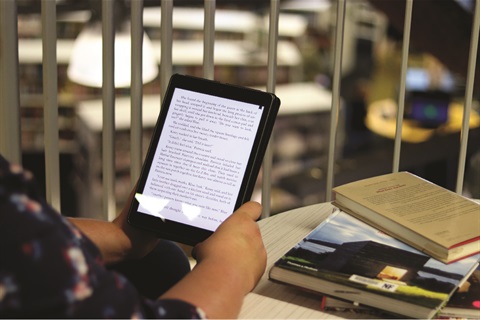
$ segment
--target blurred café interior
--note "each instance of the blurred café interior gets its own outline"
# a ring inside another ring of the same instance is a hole
[[[283,101],[272,136],[273,161],[271,183],[271,214],[294,208],[324,201],[325,178],[332,97],[332,71],[334,52],[335,0],[280,0],[280,10],[275,93]],[[424,0],[415,2],[405,92],[406,99],[400,170],[408,170],[452,190],[455,182],[473,9],[474,0]],[[341,101],[335,158],[335,183],[339,184],[391,171],[400,77],[404,0],[346,0],[341,81]],[[92,56],[101,34],[97,25],[101,9],[99,0],[57,0],[57,30],[58,90],[62,211],[65,215],[84,216],[101,210],[102,193],[101,136],[102,129],[101,67],[94,65]],[[215,19],[214,80],[257,88],[265,88],[267,82],[266,63],[269,0],[216,0]],[[41,34],[40,0],[18,0],[19,65],[22,157],[23,165],[33,172],[41,182],[45,177],[44,164]],[[143,101],[143,145],[146,152],[159,110],[161,99],[160,66],[161,0],[144,0]],[[203,32],[203,1],[173,0],[172,62],[174,73],[202,76]],[[115,88],[115,174],[115,195],[120,208],[132,188],[129,174],[130,148],[129,140],[130,100],[129,79]],[[480,199],[480,108],[475,102],[471,114],[463,194]],[[128,25],[130,0],[115,0],[119,24]],[[120,56],[130,51],[120,48],[117,58],[116,75],[129,70],[129,58]],[[116,46],[121,47],[121,36],[117,35]],[[474,90],[474,100],[479,100],[479,91]],[[253,196],[259,201],[260,186]]]

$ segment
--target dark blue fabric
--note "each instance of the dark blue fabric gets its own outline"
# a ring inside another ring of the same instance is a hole
[[[152,252],[143,258],[133,260],[126,260],[110,268],[122,274],[145,296],[152,299],[156,299],[187,274],[190,270],[190,264],[188,259],[183,250],[175,243],[170,241],[162,240]],[[174,264],[167,262],[174,261]]]

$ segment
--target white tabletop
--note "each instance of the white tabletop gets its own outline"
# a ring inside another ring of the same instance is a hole
[[[328,202],[299,208],[264,219],[259,222],[262,235],[267,251],[267,270],[254,290],[245,299],[239,318],[286,319],[284,318],[304,319],[313,318],[318,319],[351,318],[364,318],[365,314],[333,312],[321,312],[320,307],[321,299],[319,295],[312,294],[268,280],[268,269],[285,253],[308,234],[332,212],[333,206]]]

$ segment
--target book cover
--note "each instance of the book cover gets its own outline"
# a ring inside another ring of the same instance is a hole
[[[417,318],[432,318],[448,300],[465,278],[471,274],[478,264],[480,255],[469,257],[454,263],[446,264],[434,259],[370,226],[342,211],[336,210],[333,214],[274,264],[269,273],[270,280],[287,284],[352,302],[377,308],[399,315]]]
[[[480,204],[453,192],[407,172],[397,172],[356,181],[337,187],[333,189],[334,200],[333,204],[352,215],[426,253],[441,261],[448,263],[480,252]]]
[[[442,308],[436,318],[441,319],[480,319],[480,269],[478,266],[477,268],[468,279],[464,281],[451,297],[444,308]],[[369,315],[382,316],[381,310],[354,303],[350,301],[346,301],[326,296],[322,296],[321,308],[325,311],[336,311],[358,313]]]
[[[440,313],[440,318],[457,318],[480,319],[480,268],[477,268],[472,274],[457,290],[452,296]]]

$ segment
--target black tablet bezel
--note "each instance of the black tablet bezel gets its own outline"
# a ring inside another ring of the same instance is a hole
[[[160,112],[136,189],[136,193],[142,193],[150,170],[155,152],[175,88],[179,88],[249,103],[261,105],[265,108],[258,129],[238,196],[234,209],[236,209],[251,198],[256,181],[271,134],[276,116],[281,102],[274,94],[249,88],[232,85],[186,75],[174,74],[171,78],[163,100]],[[139,204],[137,200],[133,199],[128,216],[129,224],[157,233],[159,237],[191,245],[201,242],[214,232],[192,226],[142,213],[137,211]]]

